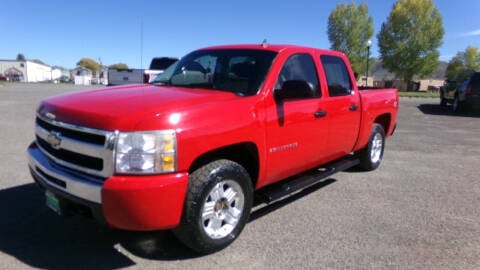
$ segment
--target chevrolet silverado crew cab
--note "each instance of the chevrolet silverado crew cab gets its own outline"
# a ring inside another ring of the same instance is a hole
[[[263,44],[259,45],[235,45],[204,48],[190,53],[169,68],[151,84],[133,85],[71,93],[46,99],[40,103],[36,113],[35,140],[28,148],[29,166],[34,180],[44,189],[47,205],[58,213],[84,212],[112,227],[127,230],[158,230],[171,229],[180,241],[197,252],[208,253],[224,248],[236,239],[248,221],[254,199],[264,199],[267,203],[309,186],[334,173],[355,166],[368,170],[375,170],[382,161],[386,138],[394,133],[399,103],[396,89],[358,90],[348,59],[342,53],[300,46]]]

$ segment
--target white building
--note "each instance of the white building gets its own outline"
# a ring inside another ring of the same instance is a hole
[[[61,68],[57,67],[52,67],[51,72],[51,80],[58,80],[63,74],[63,70]]]
[[[45,81],[52,80],[52,75],[54,75],[50,66],[42,64],[27,60],[23,61],[11,60],[0,60],[0,73],[14,80],[25,82],[40,82]]]
[[[78,67],[72,70],[72,74],[74,79],[74,84],[77,85],[91,85],[92,83],[92,71],[86,68],[78,66]]]

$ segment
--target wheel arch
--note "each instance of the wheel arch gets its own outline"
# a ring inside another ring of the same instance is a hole
[[[259,174],[259,154],[257,146],[251,142],[245,142],[226,146],[216,149],[207,152],[196,158],[192,164],[189,169],[189,174],[201,167],[213,161],[220,159],[225,159],[233,161],[239,164],[244,167],[247,171],[252,181],[252,186],[255,187]]]
[[[391,118],[392,118],[390,113],[387,113],[380,115],[375,119],[374,124],[380,124],[384,130],[385,134],[390,134],[391,122]]]

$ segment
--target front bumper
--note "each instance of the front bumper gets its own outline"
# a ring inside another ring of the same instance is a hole
[[[142,176],[131,176],[123,175],[110,177],[106,179],[101,179],[70,170],[56,164],[42,153],[34,141],[28,148],[29,167],[33,177],[42,187],[53,193],[63,201],[89,209],[94,217],[101,222],[105,221],[109,225],[116,228],[130,230],[158,230],[176,227],[180,221],[188,184],[188,172],[170,174]]]

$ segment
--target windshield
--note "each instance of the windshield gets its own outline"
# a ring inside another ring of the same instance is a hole
[[[152,82],[154,84],[187,87],[200,87],[206,89],[211,89],[229,91],[239,95],[253,95],[257,93],[260,88],[271,65],[271,64],[277,53],[272,51],[258,50],[219,49],[217,50],[200,50],[190,53],[168,68],[161,74],[156,77]]]

